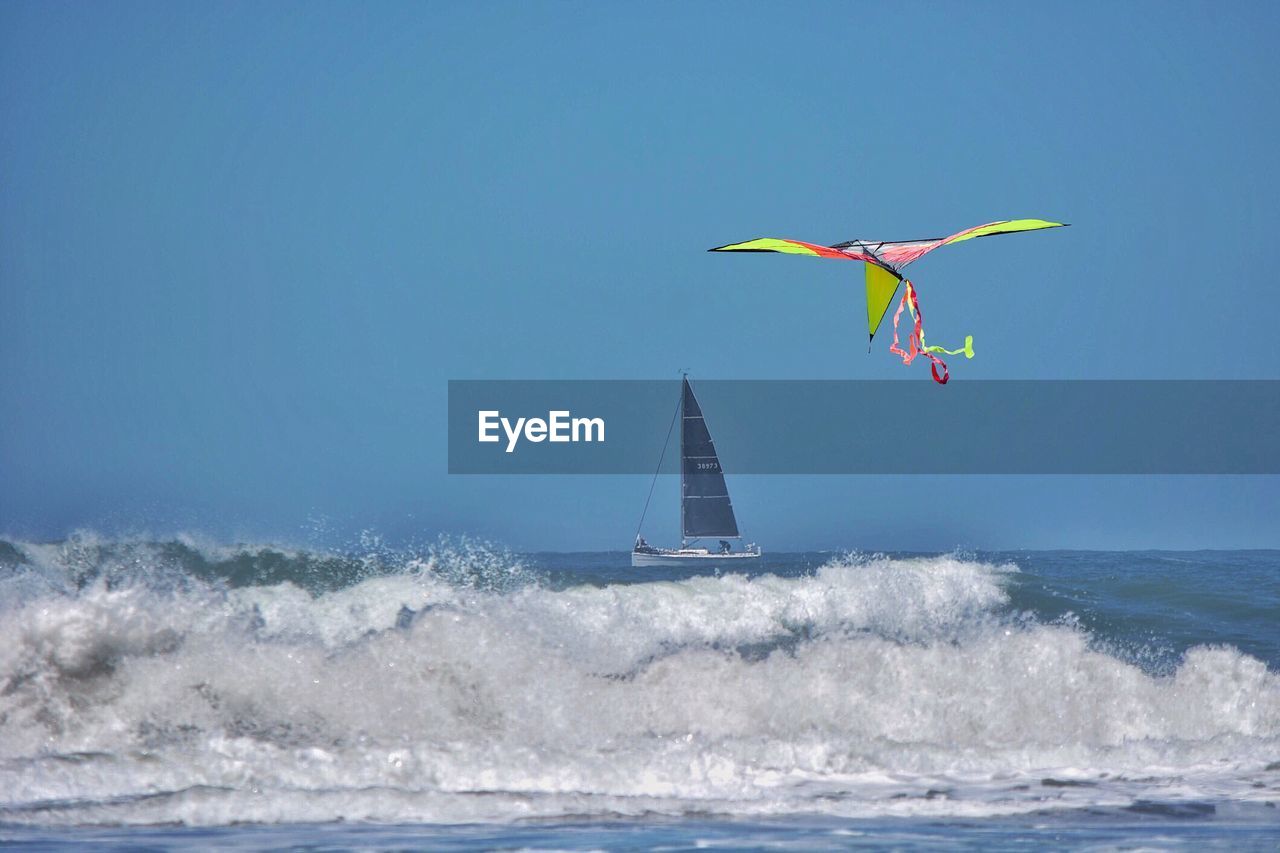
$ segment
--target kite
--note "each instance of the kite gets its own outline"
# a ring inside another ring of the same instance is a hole
[[[904,364],[910,364],[920,354],[931,360],[931,372],[935,381],[945,385],[950,377],[947,366],[938,354],[973,357],[972,336],[966,336],[964,346],[953,350],[925,344],[922,317],[915,286],[901,274],[905,267],[936,248],[980,237],[1061,227],[1066,224],[1036,219],[1019,219],[993,222],[964,230],[947,237],[905,241],[853,240],[828,246],[787,239],[763,238],[712,248],[710,252],[770,252],[865,262],[867,317],[870,343],[887,313],[900,284],[904,285],[903,294],[893,317],[894,336],[890,351],[902,358]],[[909,349],[903,350],[898,337],[899,321],[904,310],[909,312],[914,324],[908,338]]]

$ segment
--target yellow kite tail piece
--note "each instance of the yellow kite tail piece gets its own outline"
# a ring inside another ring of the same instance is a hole
[[[921,339],[922,347],[922,351],[950,355],[959,355],[963,354],[968,359],[972,359],[974,356],[972,335],[966,335],[963,347],[952,350],[948,350],[941,346],[923,346],[924,339],[922,334]]]

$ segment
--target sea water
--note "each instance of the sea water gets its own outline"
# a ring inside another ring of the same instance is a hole
[[[1028,552],[943,554],[767,554],[747,573],[722,574],[630,568],[627,553],[517,555],[461,540],[395,552],[380,547],[337,551],[211,545],[186,536],[160,542],[82,534],[60,543],[0,542],[0,842],[41,846],[94,843],[126,846],[536,848],[848,847],[1207,846],[1272,849],[1280,842],[1280,552]]]

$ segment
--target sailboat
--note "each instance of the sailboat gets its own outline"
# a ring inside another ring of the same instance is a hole
[[[728,540],[741,538],[720,463],[701,409],[686,375],[682,380],[681,399],[677,411],[681,424],[681,546],[677,549],[655,547],[648,544],[640,534],[649,503],[647,498],[638,528],[631,562],[634,567],[717,564],[735,564],[760,558],[759,546],[749,544],[735,552]],[[708,538],[719,540],[716,550],[697,546],[697,541]],[[670,430],[657,466],[659,471],[670,440]],[[658,474],[656,470],[648,495],[651,499]]]

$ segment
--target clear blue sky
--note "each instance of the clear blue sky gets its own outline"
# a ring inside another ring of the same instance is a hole
[[[301,540],[317,518],[338,536],[369,526],[391,538],[472,532],[520,548],[626,548],[648,484],[641,478],[450,478],[445,472],[445,391],[448,378],[664,378],[687,366],[702,378],[928,378],[864,347],[859,266],[780,257],[706,255],[706,247],[765,234],[820,241],[931,236],[993,219],[1030,216],[1073,222],[1071,230],[983,240],[933,255],[913,268],[937,341],[975,334],[979,358],[953,366],[957,378],[1276,378],[1280,107],[1279,14],[1271,3],[869,4],[58,3],[11,2],[0,5],[0,532],[53,538],[73,529],[197,530],[222,538]],[[744,529],[770,548],[1133,547],[1280,546],[1277,478],[758,478],[731,482]],[[659,484],[655,531],[675,526],[674,483]]]

